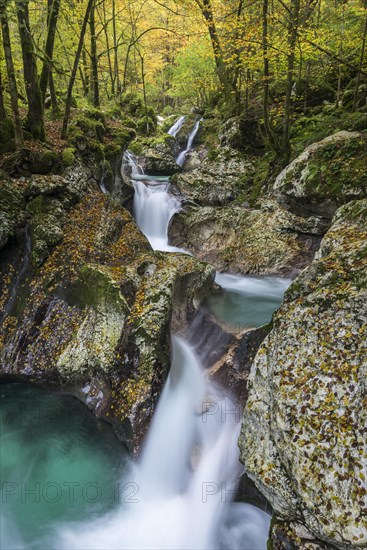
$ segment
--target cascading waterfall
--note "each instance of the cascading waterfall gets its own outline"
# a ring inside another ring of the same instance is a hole
[[[134,198],[133,211],[135,219],[140,228],[150,242],[154,249],[163,251],[180,252],[184,250],[168,245],[168,231],[169,223],[174,213],[178,211],[181,207],[180,200],[169,193],[169,177],[148,176],[144,174],[143,168],[139,165],[138,160],[133,154],[127,151],[124,155],[123,169],[128,168],[131,175],[132,183],[134,187]]]
[[[241,412],[220,389],[208,381],[191,347],[180,338],[173,337],[173,359],[170,373],[156,410],[140,461],[131,470],[129,479],[131,486],[135,488],[134,496],[125,500],[114,512],[102,518],[71,528],[61,528],[57,548],[74,549],[157,549],[187,550],[223,549],[260,550],[265,549],[270,517],[260,510],[250,505],[231,502],[236,482],[241,471],[237,443],[239,432]]]
[[[176,137],[178,133],[182,127],[186,119],[186,117],[185,116],[181,116],[175,123],[168,131],[168,134],[172,136],[172,137]]]
[[[177,164],[181,167],[183,167],[184,166],[187,154],[192,150],[193,143],[196,136],[198,132],[200,125],[202,119],[199,119],[195,124],[193,129],[189,136],[187,144],[186,149],[180,153],[176,160]]]

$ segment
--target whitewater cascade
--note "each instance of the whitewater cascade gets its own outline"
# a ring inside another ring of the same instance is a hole
[[[168,131],[168,134],[172,136],[172,137],[176,137],[178,133],[182,127],[186,119],[186,117],[185,116],[181,116],[175,123]]]
[[[181,167],[183,167],[184,166],[187,154],[192,150],[192,146],[195,138],[198,132],[200,125],[202,119],[199,119],[195,124],[193,129],[189,136],[188,141],[186,147],[186,149],[179,154],[176,160],[177,164]]]
[[[139,165],[137,157],[127,150],[124,155],[123,164],[123,170],[128,166],[132,183],[134,187],[134,194],[133,213],[136,221],[142,231],[148,239],[154,249],[163,251],[178,252],[184,252],[184,250],[168,245],[168,231],[169,223],[174,213],[181,209],[181,201],[168,192],[170,185],[168,177],[148,176],[144,174],[143,168]]]
[[[101,549],[188,550],[223,549],[260,550],[265,549],[270,518],[266,513],[248,504],[232,503],[236,482],[241,472],[237,442],[240,426],[241,410],[219,389],[206,378],[201,366],[190,345],[175,336],[172,343],[173,353],[171,370],[158,404],[140,461],[130,469],[129,485],[135,490],[121,495],[123,503],[111,514],[81,525],[61,528],[58,548],[73,549]]]

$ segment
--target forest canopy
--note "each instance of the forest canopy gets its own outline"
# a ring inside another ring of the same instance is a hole
[[[337,108],[342,105],[353,111],[365,109],[367,94],[365,52],[367,28],[367,2],[359,0],[82,0],[43,0],[37,3],[27,0],[0,0],[1,34],[0,63],[0,118],[2,141],[9,144],[9,137],[18,148],[29,137],[42,141],[46,140],[45,119],[63,119],[61,134],[66,139],[72,108],[95,107],[111,110],[124,103],[127,94],[137,94],[145,106],[143,115],[148,119],[154,113],[167,114],[192,110],[203,113],[218,111],[225,118],[237,115],[253,117],[261,123],[265,141],[287,161],[290,153],[290,125],[295,114],[307,114],[312,108],[327,103]]]

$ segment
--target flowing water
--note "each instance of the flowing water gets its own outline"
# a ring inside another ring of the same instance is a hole
[[[172,137],[176,137],[178,133],[182,127],[184,123],[186,118],[185,116],[181,116],[170,129],[169,128],[168,134],[172,136]]]
[[[218,273],[216,277],[216,283],[222,287],[223,291],[215,294],[208,299],[206,305],[209,311],[229,330],[242,330],[246,328],[253,328],[258,327],[270,321],[273,313],[280,305],[283,299],[284,294],[292,280],[273,277],[252,277]]]
[[[242,412],[221,389],[207,379],[204,369],[191,344],[173,336],[172,341],[173,356],[170,373],[161,396],[139,460],[133,463],[106,426],[96,421],[82,406],[70,397],[46,393],[24,386],[2,386],[0,404],[1,450],[0,465],[2,497],[0,547],[19,549],[48,548],[56,550],[122,549],[157,550],[163,549],[184,550],[188,549],[265,550],[271,516],[249,504],[234,502],[237,481],[242,472],[237,444]],[[280,302],[288,282],[279,279],[242,277],[218,273],[217,282],[224,289],[209,300],[206,307],[222,322],[257,326],[269,320]],[[137,222],[155,249],[173,252],[180,250],[168,245],[168,227],[171,216],[180,208],[180,201],[169,193],[169,179],[146,176],[136,157],[127,151],[124,156],[124,170],[128,171],[135,189],[134,212]]]
[[[142,167],[139,163],[138,158],[130,152],[126,151],[123,158],[122,170],[129,173],[134,189],[134,198],[133,211],[135,219],[141,230],[148,239],[153,249],[162,251],[177,252],[184,252],[183,250],[169,245],[168,236],[168,231],[169,223],[174,213],[178,211],[181,207],[181,201],[169,192],[170,186],[169,177],[159,176],[151,176],[145,175]]]
[[[186,149],[179,154],[176,160],[177,164],[181,167],[183,167],[184,166],[187,154],[192,150],[193,143],[196,136],[200,127],[201,119],[199,119],[195,124],[193,129],[188,138],[188,143],[187,141]]]
[[[220,390],[208,382],[197,359],[190,346],[179,338],[174,338],[171,371],[156,410],[140,461],[131,470],[129,480],[135,491],[115,510],[96,521],[60,528],[59,546],[64,549],[113,549],[196,550],[213,548],[252,550],[265,549],[270,516],[252,506],[231,502],[240,471],[237,445],[240,411],[234,414],[235,406]]]

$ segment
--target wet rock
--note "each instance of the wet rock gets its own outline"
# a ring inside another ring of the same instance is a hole
[[[248,379],[253,361],[262,342],[270,331],[270,326],[266,325],[262,327],[243,331],[241,334],[237,335],[225,354],[213,365],[209,371],[209,376],[231,392],[232,396],[243,406],[247,400],[248,392],[247,387]]]
[[[290,540],[295,539],[296,548],[323,548],[323,543],[340,549],[365,548],[367,543],[366,502],[366,437],[367,429],[366,396],[367,358],[367,248],[367,200],[352,201],[339,209],[314,261],[299,277],[286,293],[285,302],[273,320],[273,328],[258,352],[252,367],[249,382],[249,395],[245,410],[240,445],[242,456],[247,472],[272,505],[278,517],[288,525],[280,544],[278,535],[273,534],[273,548],[292,548]],[[304,543],[302,531],[308,531],[312,540]]]
[[[6,175],[0,172],[0,249],[4,247],[8,241],[15,233],[16,228],[24,223],[25,221],[24,209],[25,205],[24,190],[21,184],[15,181],[10,180]]]
[[[175,160],[174,149],[175,140],[169,136],[169,140],[166,139],[160,143],[155,144],[150,148],[142,150],[142,156],[144,159],[144,169],[147,174],[169,176],[177,173],[180,169]]]
[[[194,203],[201,206],[220,206],[229,204],[239,197],[248,184],[254,174],[254,167],[250,158],[232,149],[227,148],[223,148],[212,151],[201,163],[199,167],[191,171],[180,174],[173,177],[172,181],[177,187],[186,202]]]
[[[319,238],[308,235],[305,239],[293,230],[289,230],[289,220],[286,212],[279,209],[270,204],[267,208],[257,210],[236,206],[216,208],[210,207],[199,208],[193,207],[174,215],[169,232],[170,242],[176,246],[187,248],[191,252],[200,259],[212,263],[219,271],[249,274],[295,276],[300,270],[311,262],[319,243]]]

